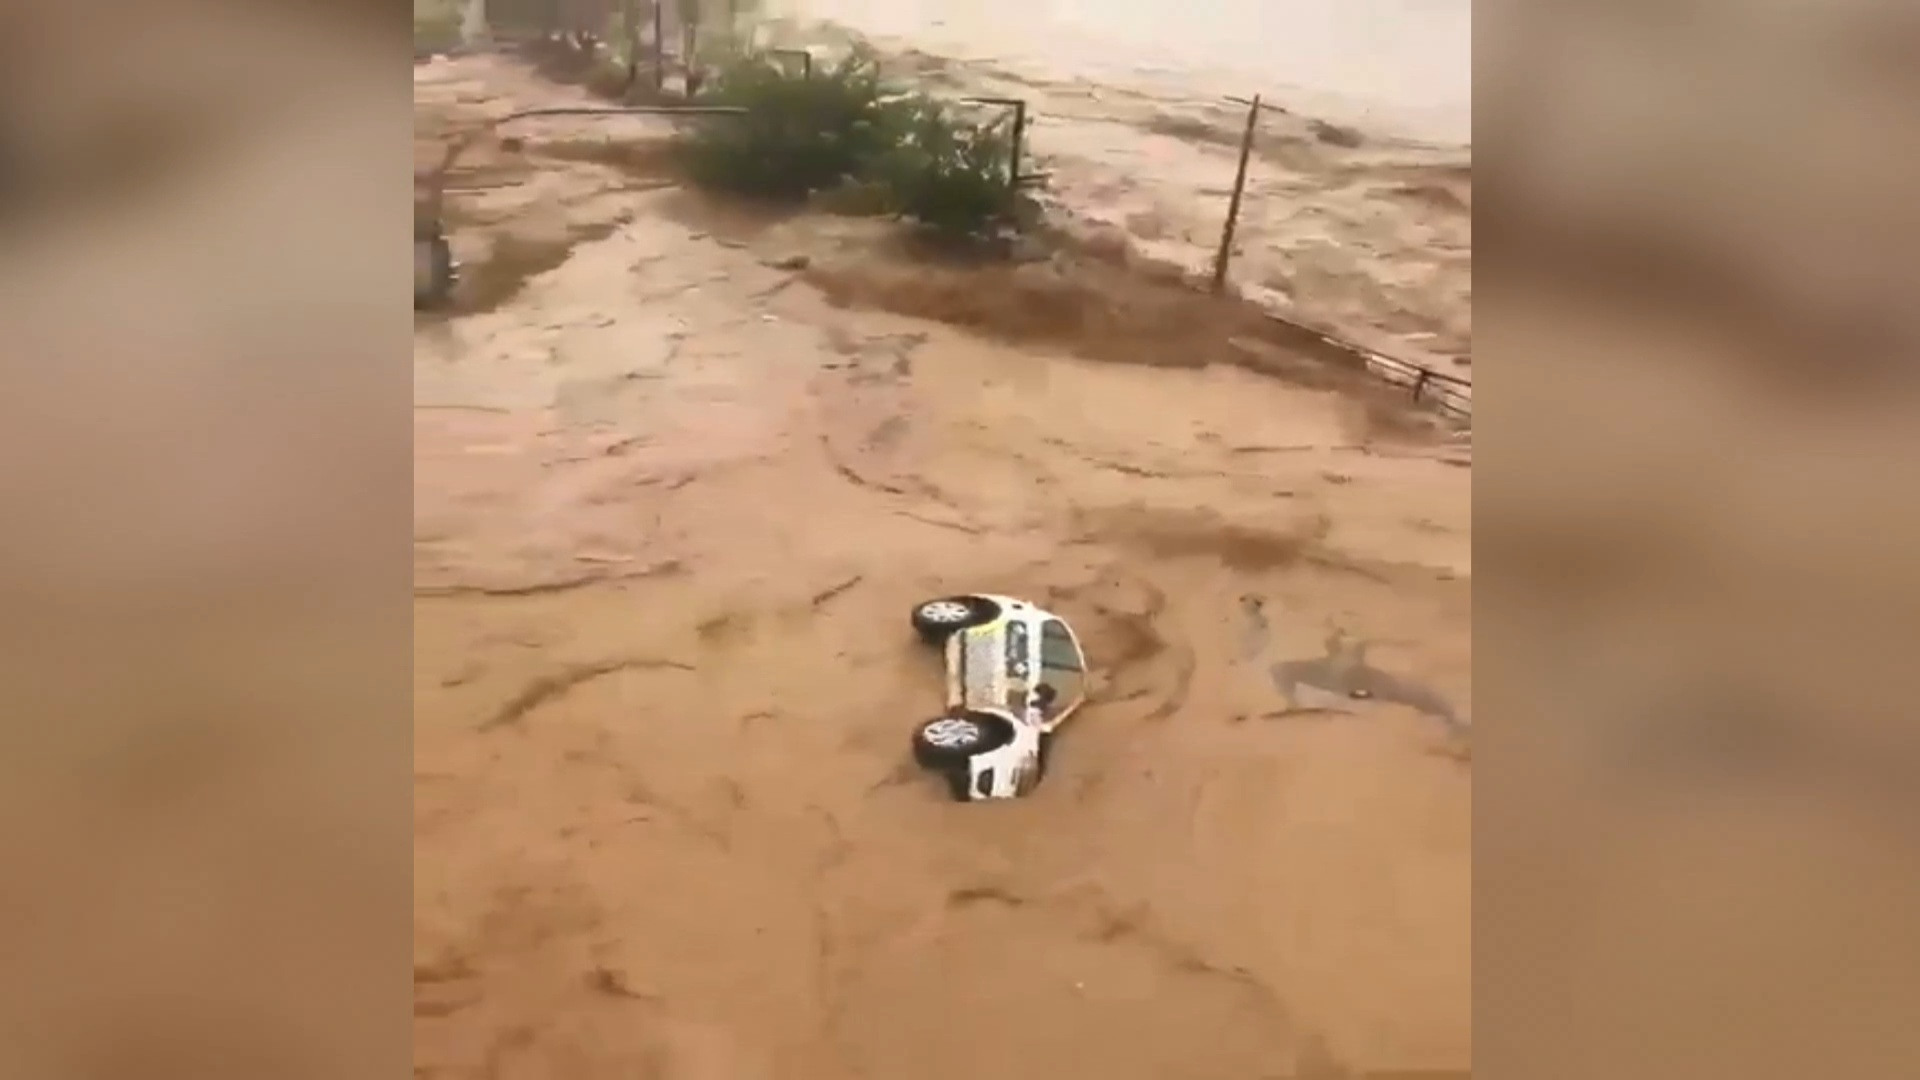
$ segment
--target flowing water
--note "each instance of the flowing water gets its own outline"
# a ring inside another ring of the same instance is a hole
[[[452,240],[472,279],[460,310],[416,327],[416,1075],[433,1080],[1060,1078],[1459,1076],[1470,1064],[1470,774],[1446,731],[1386,695],[1339,715],[1286,715],[1267,664],[1315,657],[1336,628],[1370,642],[1369,663],[1470,701],[1470,446],[1258,339],[1225,332],[1204,297],[1138,283],[1095,259],[981,271],[927,266],[890,247],[876,222],[754,216],[689,196],[601,139],[644,146],[664,133],[658,120],[529,123],[522,146],[480,145],[451,200]],[[940,702],[937,663],[915,647],[904,616],[915,601],[964,590],[1008,591],[1053,605],[1077,625],[1095,668],[1094,700],[1063,736],[1047,782],[1028,800],[958,807],[911,765],[907,735]],[[576,98],[498,57],[472,56],[416,70],[417,131],[427,143],[482,116]],[[1058,122],[1053,133],[1091,153],[1169,104],[1129,103],[1119,120]],[[1242,600],[1264,597],[1259,656],[1249,654]],[[1083,184],[1118,162],[1065,166]]]
[[[1197,95],[1265,93],[1278,103],[1375,129],[1457,144],[1471,139],[1471,3],[1467,0],[1149,0],[773,0],[768,11],[837,22],[866,34],[906,41],[937,55],[1009,62],[1060,78],[1117,86],[1139,84]]]
[[[1232,291],[1286,317],[1366,348],[1471,382],[1471,154],[1467,144],[1470,11],[1452,0],[1372,0],[1352,5],[1294,0],[1186,5],[1157,0],[1095,5],[1070,0],[884,3],[879,0],[778,0],[768,9],[787,17],[761,26],[763,38],[830,49],[856,36],[883,50],[887,74],[949,99],[970,95],[1021,98],[1030,105],[1029,168],[1047,174],[1043,192],[1057,219],[1099,233],[1140,259],[1176,266],[1195,280],[1211,276],[1228,210],[1247,107],[1227,99],[1262,94],[1270,108],[1261,115],[1228,278]]]

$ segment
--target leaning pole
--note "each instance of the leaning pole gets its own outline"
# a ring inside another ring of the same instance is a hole
[[[486,11],[486,0],[465,0],[460,33],[462,42],[465,46],[472,47],[484,44],[488,37],[488,29]]]

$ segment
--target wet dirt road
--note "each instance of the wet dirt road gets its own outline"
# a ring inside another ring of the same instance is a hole
[[[1347,397],[1222,364],[1108,363],[873,309],[865,299],[937,296],[913,266],[876,258],[848,223],[747,221],[574,151],[577,130],[540,122],[519,154],[486,157],[457,196],[455,242],[487,296],[453,319],[422,319],[416,339],[416,1076],[443,1078],[1177,1078],[1321,1077],[1464,1072],[1469,1063],[1469,770],[1443,725],[1386,702],[1281,716],[1267,663],[1314,656],[1334,628],[1371,642],[1370,662],[1470,704],[1469,450],[1456,440],[1407,433]],[[1095,700],[1065,735],[1046,785],[1021,802],[958,807],[908,763],[907,733],[938,704],[937,662],[914,647],[904,616],[924,596],[974,589],[1019,593],[1052,604],[1078,626],[1099,672]],[[498,59],[474,57],[416,69],[420,129],[569,96]],[[1248,636],[1247,596],[1262,598],[1268,633]]]

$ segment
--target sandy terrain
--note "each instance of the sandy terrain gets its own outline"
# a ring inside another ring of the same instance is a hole
[[[416,339],[416,1076],[439,1078],[1099,1078],[1124,1079],[1463,1075],[1470,1061],[1469,765],[1442,724],[1385,701],[1284,715],[1267,664],[1316,657],[1334,629],[1372,644],[1370,662],[1470,707],[1469,448],[1257,341],[1223,339],[1169,306],[1141,332],[1141,293],[1098,304],[1059,261],[992,276],[917,267],[855,221],[748,220],[580,148],[580,126],[540,121],[519,154],[484,147],[455,197],[456,243],[478,290],[457,318],[421,320]],[[907,733],[938,704],[937,668],[911,641],[904,615],[916,599],[962,589],[1003,590],[1050,602],[1077,624],[1099,671],[1094,701],[1064,737],[1047,784],[1017,803],[958,807],[907,763]],[[415,69],[420,130],[570,96],[495,58],[472,57]],[[594,129],[637,139],[660,130],[625,118]],[[967,316],[977,334],[908,313]]]

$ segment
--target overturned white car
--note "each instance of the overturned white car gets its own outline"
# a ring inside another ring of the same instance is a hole
[[[918,726],[912,740],[916,762],[945,776],[955,799],[966,801],[1016,797],[1030,792],[1043,776],[1052,735],[1085,702],[1087,677],[1083,652],[1074,633],[1060,617],[1024,601],[1001,595],[969,594],[926,601],[913,609],[911,623],[924,642],[944,648],[947,676],[947,712]]]

